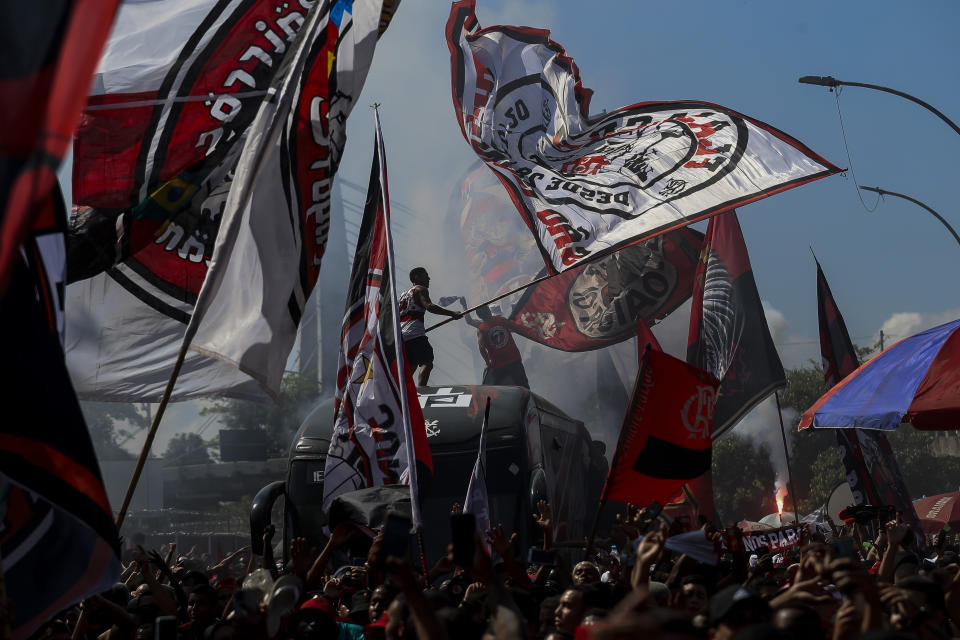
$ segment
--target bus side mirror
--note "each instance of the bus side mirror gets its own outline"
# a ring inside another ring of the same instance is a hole
[[[262,556],[264,552],[263,535],[266,528],[270,523],[271,513],[274,504],[277,498],[285,494],[285,481],[275,481],[262,488],[255,496],[252,505],[250,515],[251,543],[251,553]]]

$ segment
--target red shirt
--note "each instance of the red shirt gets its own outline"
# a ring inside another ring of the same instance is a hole
[[[490,368],[494,370],[521,360],[521,356],[510,331],[511,323],[503,317],[494,316],[482,323],[477,329],[484,358]]]

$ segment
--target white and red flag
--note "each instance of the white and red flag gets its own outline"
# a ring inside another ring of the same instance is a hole
[[[273,4],[248,0],[146,0],[125,6],[107,51],[78,135],[74,177],[75,201],[91,207],[76,217],[68,273],[95,276],[70,288],[74,320],[67,330],[70,364],[83,398],[137,401],[159,399],[189,325],[195,334],[174,392],[174,399],[214,395],[260,398],[276,394],[303,309],[319,273],[329,227],[331,185],[345,145],[347,119],[363,87],[377,43],[399,2],[395,0],[298,0]]]
[[[432,472],[432,463],[421,409],[411,373],[405,362],[400,335],[390,233],[389,194],[382,137],[377,117],[374,156],[366,204],[359,234],[341,331],[334,427],[324,473],[324,510],[328,510],[334,499],[342,493],[368,487],[405,483],[411,486],[412,518],[415,525],[423,523],[419,512],[417,464]]]
[[[582,86],[577,67],[561,46],[551,40],[547,30],[499,25],[481,29],[474,13],[475,0],[455,1],[447,23],[454,107],[463,134],[478,156],[497,174],[533,235],[548,266],[558,273],[584,261],[663,232],[839,171],[797,140],[768,125],[721,106],[697,101],[638,103],[595,116],[589,114],[590,91]]]

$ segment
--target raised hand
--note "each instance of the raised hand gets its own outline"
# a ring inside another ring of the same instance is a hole
[[[330,537],[329,542],[335,548],[339,548],[345,545],[352,537],[355,534],[356,530],[349,522],[345,521],[337,525],[333,530]]]
[[[536,524],[546,531],[551,530],[552,524],[552,510],[549,504],[546,500],[539,500],[537,505],[539,513]]]
[[[305,537],[292,538],[290,552],[293,571],[295,575],[304,576],[312,563],[311,558],[312,554]]]
[[[889,521],[885,526],[887,532],[887,536],[890,545],[894,547],[902,542],[910,531],[910,524],[893,521]]]
[[[499,524],[491,530],[486,530],[486,535],[493,548],[502,559],[508,557],[517,538],[517,534],[513,533],[509,538],[507,537],[502,524]]]

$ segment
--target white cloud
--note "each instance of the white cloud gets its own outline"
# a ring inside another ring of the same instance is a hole
[[[886,346],[922,331],[960,318],[960,307],[945,311],[932,313],[904,312],[895,313],[883,322],[880,328],[883,332]],[[879,339],[879,332],[874,338]]]

